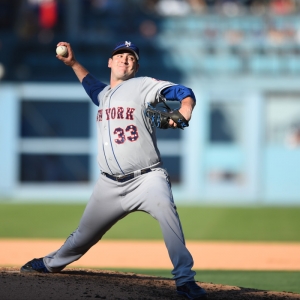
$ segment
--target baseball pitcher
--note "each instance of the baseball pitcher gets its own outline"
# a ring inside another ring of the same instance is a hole
[[[98,161],[100,173],[91,196],[80,221],[78,228],[71,234],[60,248],[43,257],[31,260],[21,268],[20,272],[41,272],[46,273],[59,272],[71,263],[81,258],[93,245],[97,243],[114,224],[127,215],[136,211],[143,211],[148,213],[159,222],[160,226],[173,268],[172,274],[176,284],[177,293],[191,299],[203,299],[207,297],[206,291],[194,282],[193,259],[186,246],[180,221],[173,198],[169,177],[162,163],[156,140],[156,128],[184,128],[188,126],[196,100],[192,90],[184,86],[148,77],[134,77],[139,70],[140,55],[138,47],[129,41],[122,41],[115,46],[108,61],[108,66],[111,70],[110,84],[106,85],[98,80],[83,67],[76,59],[70,44],[66,42],[60,42],[57,46],[65,46],[67,50],[67,55],[57,55],[58,59],[72,68],[93,103],[99,107],[95,118],[98,136]],[[181,105],[179,110],[172,111],[166,106],[165,110],[158,111],[155,107],[158,103],[166,100],[179,101]]]

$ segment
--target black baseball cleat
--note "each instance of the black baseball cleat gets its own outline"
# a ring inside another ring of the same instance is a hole
[[[177,286],[177,291],[178,295],[184,296],[189,299],[207,299],[208,297],[207,293],[204,289],[197,285],[195,281],[189,281],[184,284],[185,285],[179,286]]]
[[[21,267],[20,272],[23,273],[35,272],[44,273],[50,273],[46,267],[43,261],[43,258],[40,258],[36,259],[36,258],[28,262],[23,266]]]

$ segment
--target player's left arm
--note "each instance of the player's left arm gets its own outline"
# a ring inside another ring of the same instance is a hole
[[[196,104],[196,103],[193,98],[189,96],[189,97],[184,98],[181,102],[181,108],[179,110],[180,113],[184,116],[187,121],[190,121],[192,114],[192,112]]]
[[[161,91],[161,93],[164,97],[166,100],[173,101],[177,101],[181,102],[181,107],[179,111],[185,118],[188,122],[191,118],[192,114],[192,112],[196,104],[196,98],[192,90],[192,89],[189,88],[182,85],[173,85],[168,87]],[[174,121],[170,119],[169,122],[169,126],[172,127],[176,128],[178,126],[177,125]]]

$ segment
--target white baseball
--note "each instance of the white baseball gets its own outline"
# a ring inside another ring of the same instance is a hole
[[[68,51],[66,46],[58,46],[56,49],[56,53],[59,55],[63,56],[67,56]]]

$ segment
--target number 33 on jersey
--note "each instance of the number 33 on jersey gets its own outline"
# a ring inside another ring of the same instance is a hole
[[[127,108],[121,107],[111,107],[113,108],[109,108],[105,109],[105,113],[103,115],[103,109],[98,110],[97,118],[97,122],[101,122],[105,117],[105,121],[114,120],[124,120],[122,119],[129,120],[134,120],[133,112],[135,111],[135,108],[125,107]],[[122,144],[127,140],[131,142],[135,141],[139,138],[138,131],[136,125],[132,124],[131,125],[127,125],[125,128],[117,127],[113,130],[114,136],[115,134],[117,138],[114,139],[114,142],[118,144]],[[127,133],[127,135],[124,134]]]

